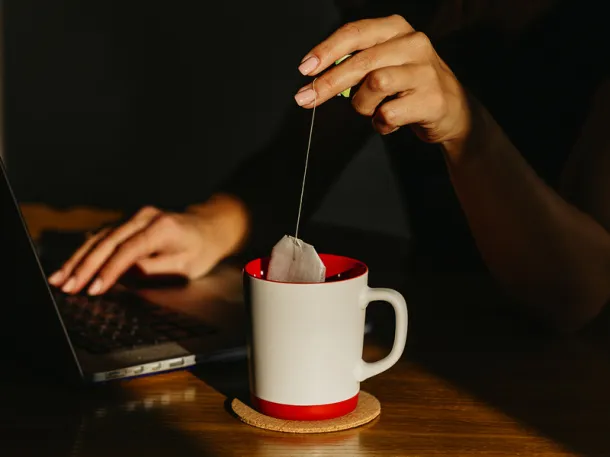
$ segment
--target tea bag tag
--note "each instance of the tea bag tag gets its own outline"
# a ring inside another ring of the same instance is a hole
[[[351,88],[348,88],[336,95],[339,97],[343,96],[341,97],[349,98],[351,92]],[[343,57],[335,61],[335,65],[338,65],[344,61],[351,57],[351,54],[348,54]]]
[[[293,236],[286,235],[273,247],[267,271],[267,279],[277,281],[291,283],[317,283],[325,281],[326,268],[313,246]]]

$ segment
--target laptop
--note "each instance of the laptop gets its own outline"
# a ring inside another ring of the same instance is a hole
[[[221,301],[201,303],[202,308],[210,309],[209,318],[202,319],[151,302],[126,289],[117,288],[100,297],[90,297],[83,294],[70,296],[49,285],[37,247],[29,233],[9,181],[5,166],[0,158],[0,269],[3,273],[0,282],[0,304],[2,308],[0,338],[4,355],[0,371],[28,373],[62,383],[100,383],[187,368],[205,362],[246,356],[244,331],[235,315],[241,315],[242,304]]]

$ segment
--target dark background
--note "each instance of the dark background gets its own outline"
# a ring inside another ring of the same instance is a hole
[[[282,132],[291,133],[282,123],[300,111],[292,96],[307,80],[296,69],[305,52],[350,18],[350,8],[368,2],[360,17],[400,12],[417,28],[425,30],[438,1],[380,0],[304,0],[252,2],[182,2],[174,5],[154,0],[147,2],[52,0],[4,0],[4,91],[6,159],[18,198],[23,202],[43,202],[59,207],[90,205],[134,211],[147,203],[172,210],[206,200],[246,159],[265,151]],[[538,174],[553,186],[576,138],[598,79],[607,73],[608,40],[599,1],[556,0],[556,14],[530,21],[529,6],[550,3],[544,0],[503,3],[474,1],[444,3],[459,6],[472,21],[464,21],[464,32],[436,43],[437,50],[464,83],[487,107]],[[401,146],[401,154],[393,154],[393,166],[400,169],[401,182],[393,176],[380,137],[374,136],[340,175],[314,218],[318,220],[407,236],[409,232],[397,184],[414,198],[409,203],[413,223],[425,220],[430,213],[451,214],[449,209],[438,210],[452,192],[440,154],[416,153],[411,146]],[[299,133],[286,148],[286,154],[304,155],[307,138]],[[266,180],[282,173],[281,167],[265,162]],[[438,15],[450,25],[461,22],[450,9]],[[426,176],[424,166],[433,161],[435,181]],[[316,133],[334,128],[329,122],[316,124]],[[444,226],[446,221],[428,221],[425,229]],[[312,156],[323,157],[330,152],[313,149]],[[511,44],[511,28],[521,37]],[[487,5],[478,16],[477,5]],[[287,212],[296,212],[297,200]],[[439,181],[435,189],[428,184]]]
[[[148,203],[170,209],[205,200],[242,160],[264,149],[278,132],[282,120],[297,108],[292,96],[305,81],[296,68],[305,53],[344,20],[332,1],[250,2],[211,4],[202,1],[171,4],[154,0],[148,2],[52,0],[21,0],[4,2],[6,161],[18,198],[23,202],[43,202],[60,207],[86,204],[132,211]],[[366,145],[338,180],[314,218],[321,221],[404,235],[408,233],[405,217],[381,140],[377,137]],[[308,138],[294,138],[294,151],[303,153]]]

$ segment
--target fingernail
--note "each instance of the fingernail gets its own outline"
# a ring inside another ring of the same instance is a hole
[[[309,104],[313,102],[315,98],[315,93],[313,89],[308,89],[304,91],[297,93],[294,98],[299,106],[303,106]]]
[[[74,277],[71,277],[62,288],[62,292],[63,291],[67,293],[71,292],[74,287],[76,283],[76,281]]]
[[[63,277],[63,272],[60,270],[54,273],[48,278],[48,282],[53,285],[57,286],[61,281]]]
[[[88,290],[88,294],[91,295],[95,295],[99,294],[102,288],[103,282],[100,278],[98,278],[93,282]]]
[[[298,68],[298,69],[303,75],[307,75],[311,73],[317,67],[319,63],[319,59],[318,58],[314,56],[310,56],[303,61]]]

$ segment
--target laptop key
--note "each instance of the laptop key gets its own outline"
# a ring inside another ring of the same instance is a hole
[[[201,320],[189,317],[190,316],[187,316],[183,317],[179,317],[175,319],[171,320],[171,322],[181,328],[192,328],[200,326],[202,324]]]
[[[204,324],[199,324],[198,326],[190,327],[187,330],[193,337],[200,336],[210,335],[216,333],[217,329],[211,326]]]
[[[117,341],[111,340],[107,340],[103,342],[103,346],[106,350],[108,352],[124,348],[124,345]]]
[[[118,342],[125,346],[134,346],[136,343],[138,339],[135,337],[129,334],[120,334],[116,339]]]
[[[178,341],[186,339],[190,337],[190,333],[186,331],[181,329],[175,328],[177,329],[168,330],[168,331],[164,333],[171,339]]]
[[[142,341],[145,344],[156,344],[159,335],[151,330],[150,329],[142,328],[135,335],[135,337]]]
[[[106,346],[93,344],[88,344],[84,349],[93,354],[103,354],[109,352],[109,350]]]
[[[157,332],[162,333],[166,333],[174,330],[178,328],[177,327],[171,324],[167,323],[157,323],[155,324],[151,324],[152,329]]]

